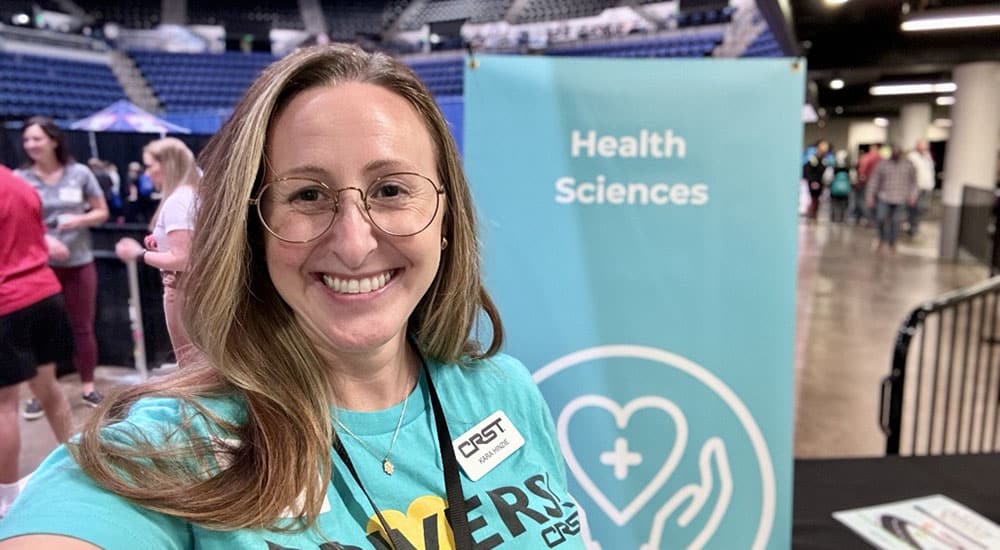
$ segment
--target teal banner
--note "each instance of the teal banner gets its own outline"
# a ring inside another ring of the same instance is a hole
[[[591,549],[722,548],[789,548],[791,530],[793,377],[798,180],[805,66],[799,60],[637,60],[480,55],[465,72],[465,159],[483,225],[487,283],[500,308],[507,332],[506,351],[527,363],[551,408],[575,498],[587,514],[583,533]]]

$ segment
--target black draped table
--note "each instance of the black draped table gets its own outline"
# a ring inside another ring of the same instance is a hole
[[[794,462],[793,548],[806,550],[869,548],[866,542],[847,527],[831,517],[835,511],[876,505],[935,494],[942,494],[962,504],[995,523],[1000,524],[1000,454],[981,454],[925,457],[901,457],[895,456],[875,458],[816,460],[799,459]]]

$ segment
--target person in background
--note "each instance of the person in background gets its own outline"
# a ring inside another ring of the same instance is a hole
[[[131,162],[128,166],[127,178],[128,182],[128,197],[130,213],[129,217],[131,222],[144,224],[150,222],[154,213],[158,206],[157,200],[154,196],[155,188],[149,177],[143,170],[143,165],[138,162]]]
[[[880,152],[880,144],[870,144],[865,154],[861,156],[858,163],[856,183],[853,190],[852,196],[853,204],[852,215],[856,224],[868,223],[872,219],[872,213],[866,208],[867,196],[867,183],[873,171],[881,158]]]
[[[121,187],[121,177],[119,173],[117,165],[113,162],[109,161],[103,161],[103,166],[111,179],[113,188],[120,201],[122,188]]]
[[[187,265],[194,223],[196,196],[199,177],[193,154],[184,143],[175,138],[164,138],[150,143],[143,149],[143,160],[148,174],[156,190],[164,196],[153,218],[153,232],[146,240],[146,247],[131,238],[121,239],[116,246],[116,255],[124,261],[141,261],[160,270],[164,289],[164,310],[168,331],[178,365],[182,367],[187,365],[196,353],[181,319],[181,307],[184,301],[183,280]]]
[[[109,201],[109,207],[115,219],[116,223],[120,224],[124,222],[125,210],[125,204],[122,195],[121,177],[119,173],[117,165],[113,162],[105,160],[102,164],[112,183],[112,191],[115,203],[113,208]]]
[[[46,544],[62,548],[424,548],[477,546],[538,549],[552,531],[559,531],[561,550],[583,550],[582,528],[561,530],[556,526],[586,524],[568,492],[565,467],[550,412],[525,365],[499,352],[504,337],[499,315],[482,282],[475,207],[450,128],[426,87],[405,63],[340,43],[297,50],[264,70],[201,155],[205,170],[192,245],[185,322],[205,360],[119,393],[88,422],[79,439],[57,449],[36,472],[0,526],[0,550]],[[473,469],[486,451],[456,437],[488,430],[517,448],[480,476]]]
[[[94,376],[98,355],[94,327],[96,308],[97,278],[89,228],[105,222],[110,215],[101,187],[88,167],[73,161],[67,150],[62,132],[50,118],[34,117],[27,120],[22,131],[22,146],[29,160],[15,172],[33,186],[41,197],[43,217],[48,235],[60,241],[69,251],[69,258],[49,261],[62,287],[71,324],[75,344],[74,365],[81,379],[83,403],[96,408],[103,396],[94,388]],[[29,419],[38,418],[45,414],[38,399],[31,399],[26,406],[24,416]]]
[[[139,176],[142,172],[142,164],[134,161],[128,164],[125,179],[125,218],[127,223],[142,223],[139,218],[139,207],[137,203],[138,197],[138,180]],[[148,222],[148,220],[143,221]]]
[[[847,151],[841,150],[835,154],[835,162],[833,168],[833,177],[830,184],[831,214],[831,222],[844,223],[846,219],[850,196],[852,189],[853,172],[850,167],[848,155]]]
[[[916,147],[906,156],[913,165],[916,172],[916,181],[919,191],[919,195],[914,205],[910,206],[908,210],[909,216],[909,225],[908,232],[911,237],[916,235],[921,218],[929,207],[930,199],[935,187],[935,163],[929,149],[929,143],[922,139],[916,143]]]
[[[916,202],[919,190],[916,183],[916,175],[914,166],[903,154],[898,146],[892,145],[890,158],[880,161],[871,175],[867,191],[867,205],[869,209],[877,208],[878,238],[876,250],[880,251],[887,245],[890,252],[894,253],[896,249],[896,241],[900,216],[905,205],[913,206]]]
[[[809,220],[813,221],[817,220],[820,201],[824,189],[823,178],[827,167],[827,163],[825,159],[830,150],[829,142],[825,140],[821,140],[816,144],[814,152],[808,158],[803,166],[802,176],[806,183],[810,197],[810,202],[807,215]]]
[[[122,205],[120,197],[118,193],[118,189],[108,167],[108,163],[97,158],[90,158],[87,164],[97,180],[102,190],[109,209],[109,217],[116,219],[121,215],[122,209]]]
[[[48,412],[48,422],[57,441],[65,444],[73,430],[70,406],[56,378],[56,362],[71,359],[73,355],[73,337],[58,279],[47,264],[48,259],[65,260],[71,255],[69,249],[59,241],[46,235],[41,216],[41,201],[36,191],[0,164],[0,297],[0,517],[4,516],[20,491],[19,472],[20,437],[18,414],[18,398],[21,382],[28,381],[31,390]]]

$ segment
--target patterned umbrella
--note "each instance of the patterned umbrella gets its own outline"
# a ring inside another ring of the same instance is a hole
[[[119,100],[106,108],[71,124],[71,129],[93,131],[91,132],[106,131],[133,132],[165,134],[171,133],[191,134],[189,129],[173,124],[157,117],[141,109],[127,100]]]

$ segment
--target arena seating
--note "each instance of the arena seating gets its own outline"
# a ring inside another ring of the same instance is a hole
[[[703,57],[711,54],[712,50],[720,43],[723,37],[721,31],[699,34],[678,36],[668,35],[637,40],[620,41],[597,44],[580,44],[560,46],[548,49],[546,53],[550,55],[563,56],[647,57]]]
[[[321,4],[326,19],[329,36],[336,40],[350,40],[360,33],[380,33],[389,28],[399,17],[410,2],[406,0],[385,0],[381,2],[375,2],[363,0],[323,0]]]
[[[408,30],[419,29],[422,25],[435,22],[455,20],[466,20],[470,23],[482,23],[502,20],[513,3],[513,0],[430,0],[424,4],[405,21],[400,21],[400,27]]]
[[[75,0],[76,4],[99,22],[113,22],[127,28],[138,29],[147,29],[154,28],[160,21],[161,2],[157,0],[130,0],[126,2],[107,2],[103,0]]]
[[[113,73],[107,65],[0,51],[0,117],[18,119],[40,114],[65,119],[81,118],[99,110],[120,99],[124,99],[125,95]]]
[[[687,27],[725,23],[732,21],[733,8],[728,6],[724,8],[691,12],[680,14],[677,19],[678,27],[682,28]]]
[[[592,16],[596,15],[608,8],[617,6],[620,2],[604,0],[529,0],[528,4],[519,12],[518,23],[527,23],[567,19]]]
[[[281,0],[258,0],[236,3],[226,0],[200,0],[188,3],[188,23],[200,25],[218,25],[242,28],[261,26],[268,28],[295,29],[304,29],[305,27],[297,2],[289,2]]]
[[[461,96],[463,87],[463,58],[457,56],[447,58],[427,60],[410,61],[409,64],[436,97],[445,96]]]
[[[741,56],[742,57],[780,57],[784,55],[779,44],[770,31],[766,29],[754,39]]]
[[[191,54],[135,51],[130,54],[168,113],[231,108],[260,71],[275,59],[272,55],[264,53],[244,53],[230,52],[218,54]]]
[[[187,54],[131,50],[130,55],[164,108],[166,117],[188,117],[187,126],[199,121],[201,115],[214,120],[204,127],[215,126],[219,117],[224,118],[258,73],[275,58],[266,53]],[[3,54],[0,70],[0,118],[43,114],[66,119],[83,117],[125,96],[107,66],[22,55]],[[350,41],[360,34],[377,34],[392,29],[418,28],[433,22],[465,19],[472,23],[502,20],[510,10],[515,0],[429,0],[415,4],[410,0],[320,0],[332,39]],[[581,32],[575,42],[562,42],[543,51],[548,55],[598,56],[628,58],[710,56],[723,39],[724,25],[732,19],[732,7],[673,15],[668,26],[682,29],[647,35],[606,32]],[[236,10],[222,0],[208,0],[187,6],[190,23],[301,29],[304,25],[297,5],[271,0],[256,0]],[[438,99],[462,96],[462,58],[457,54],[443,57],[404,56]],[[519,10],[519,22],[548,21],[590,16],[622,3],[612,0],[528,0]],[[109,4],[92,0],[80,0],[79,5],[100,20],[116,21],[126,27],[147,28],[159,21],[160,0],[134,0],[126,4]],[[742,56],[777,56],[783,54],[772,36],[765,31],[748,46]],[[3,9],[17,8],[19,0],[10,0]]]

